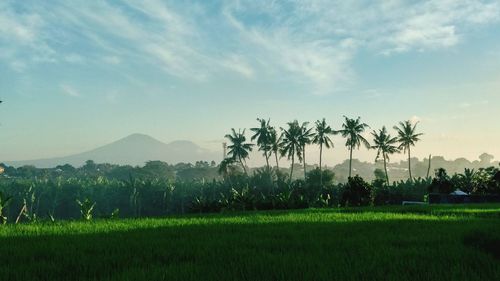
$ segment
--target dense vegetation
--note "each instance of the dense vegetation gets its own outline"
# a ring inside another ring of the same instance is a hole
[[[500,205],[482,205],[461,206],[431,206],[324,209],[313,209],[282,212],[278,211],[252,212],[198,216],[194,215],[156,219],[100,220],[89,222],[62,222],[39,224],[8,225],[0,228],[0,280],[150,280],[364,280],[368,278],[372,280],[500,280]]]
[[[473,194],[500,194],[500,173],[498,168],[493,167],[476,171],[467,170],[462,174],[456,174],[450,177],[442,170],[438,170],[435,178],[409,180],[397,182],[387,185],[383,170],[376,170],[376,179],[369,183],[358,176],[353,176],[348,183],[336,183],[332,172],[328,170],[321,171],[317,168],[308,172],[304,181],[300,179],[289,182],[286,174],[264,168],[256,170],[249,176],[237,171],[224,175],[223,180],[212,180],[172,181],[167,178],[131,178],[127,180],[110,179],[100,176],[64,177],[33,179],[8,179],[4,178],[0,180],[0,216],[9,222],[22,221],[36,221],[42,219],[73,219],[88,217],[84,209],[93,208],[90,212],[95,217],[125,217],[158,216],[185,213],[216,212],[232,210],[254,210],[332,207],[343,206],[400,204],[402,200],[413,201],[424,201],[428,192],[438,192],[447,193],[457,188]],[[88,199],[89,203],[83,204]]]
[[[474,194],[500,194],[500,173],[498,168],[465,169],[464,173],[448,176],[445,169],[436,169],[436,177],[412,178],[410,149],[418,140],[420,134],[415,132],[416,126],[408,121],[400,123],[396,130],[399,137],[391,137],[386,128],[372,132],[373,145],[364,138],[362,133],[368,127],[358,119],[345,118],[342,130],[335,131],[324,120],[318,120],[313,128],[309,128],[307,122],[301,124],[297,121],[289,122],[287,128],[281,128],[281,134],[264,119],[258,119],[260,127],[251,128],[257,147],[263,154],[266,164],[264,168],[252,169],[246,167],[245,162],[255,145],[246,141],[245,132],[233,130],[226,137],[230,143],[228,147],[228,157],[219,164],[202,162],[172,165],[158,161],[150,161],[143,167],[122,166],[106,164],[97,164],[90,160],[82,167],[76,168],[69,165],[62,165],[52,169],[39,169],[27,166],[18,168],[4,167],[4,173],[0,180],[0,218],[2,223],[11,222],[83,218],[89,220],[95,217],[145,217],[198,212],[218,212],[230,210],[260,210],[399,204],[403,201],[424,201],[429,192],[448,193],[457,189]],[[375,159],[383,161],[383,166],[372,171],[374,179],[368,182],[357,174],[348,178],[346,182],[339,181],[332,170],[323,168],[321,158],[319,166],[307,170],[305,148],[309,144],[320,145],[320,156],[324,149],[333,148],[333,143],[329,137],[334,134],[344,135],[351,156],[348,162],[349,174],[358,163],[352,160],[352,151],[362,145],[377,151]],[[390,182],[387,166],[391,154],[397,153],[401,150],[408,152],[408,180]],[[286,157],[292,161],[289,169],[279,167],[279,157]],[[302,163],[302,176],[294,177],[295,159]],[[427,173],[431,170],[428,164]]]

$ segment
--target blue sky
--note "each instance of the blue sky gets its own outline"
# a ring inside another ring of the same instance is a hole
[[[341,125],[342,115],[359,116],[375,130],[384,125],[390,127],[402,120],[420,121],[419,128],[426,135],[414,150],[415,156],[442,155],[447,158],[466,157],[473,160],[484,151],[500,157],[500,127],[498,123],[500,99],[500,1],[441,0],[437,1],[304,1],[0,1],[0,98],[5,101],[0,107],[0,159],[15,160],[67,155],[90,149],[136,132],[149,134],[165,142],[186,138],[210,149],[219,149],[223,136],[232,128],[254,127],[257,117],[270,118],[277,127],[290,120],[313,121],[325,117],[335,129]],[[335,138],[336,148],[325,157],[331,163],[339,162],[347,157],[342,138]],[[356,156],[364,160],[374,160],[374,151],[359,151]]]

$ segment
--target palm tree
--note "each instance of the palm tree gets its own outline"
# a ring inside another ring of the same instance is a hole
[[[332,147],[333,147],[333,143],[329,136],[330,135],[334,135],[335,133],[330,126],[326,123],[325,119],[324,117],[321,121],[317,120],[315,124],[316,125],[315,129],[315,133],[313,137],[312,141],[314,144],[318,144],[320,147],[319,170],[320,168],[320,184],[322,187],[322,154],[323,146],[324,146],[328,149]]]
[[[274,127],[270,127],[269,130],[269,138],[270,148],[272,152],[273,152],[275,156],[276,166],[277,170],[279,170],[279,167],[278,154],[280,150],[280,144],[282,137],[282,135],[281,134],[278,138],[278,134],[275,128]]]
[[[342,125],[343,129],[335,132],[342,134],[341,135],[348,140],[346,140],[346,146],[350,149],[349,172],[349,178],[351,177],[352,167],[352,154],[355,147],[359,148],[362,142],[369,150],[370,146],[369,142],[361,135],[366,129],[370,127],[366,124],[361,122],[359,117],[356,119],[352,119],[344,116],[345,120]]]
[[[312,130],[312,128],[307,128],[309,122],[303,122],[301,126],[301,133],[299,137],[299,142],[301,146],[302,153],[302,157],[304,173],[304,181],[306,178],[306,164],[305,151],[305,147],[306,145],[311,143],[311,139],[313,135]]]
[[[249,152],[253,150],[252,149],[253,144],[249,143],[246,143],[245,130],[236,132],[234,128],[232,128],[232,134],[228,134],[224,136],[232,143],[228,147],[229,151],[228,152],[234,160],[238,159],[246,175],[248,176],[245,165],[243,162],[249,156]]]
[[[224,158],[226,159],[222,160],[218,167],[218,173],[224,177],[225,178],[228,176],[231,169],[231,165],[233,164],[235,160],[233,158],[229,157],[230,158]]]
[[[395,144],[399,141],[397,137],[392,137],[389,135],[385,126],[383,126],[378,132],[374,131],[371,133],[374,139],[374,145],[370,148],[377,149],[377,155],[375,161],[382,157],[384,164],[384,168],[387,185],[389,185],[389,179],[387,169],[387,163],[389,160],[389,155],[400,152],[398,148]]]
[[[302,154],[301,152],[302,146],[300,142],[300,137],[302,134],[302,129],[297,120],[287,123],[288,129],[281,128],[282,132],[283,130],[282,139],[280,144],[281,150],[281,156],[287,156],[288,159],[291,160],[291,166],[290,173],[289,182],[291,182],[293,173],[293,169],[295,161],[295,154],[301,162],[302,160]]]
[[[420,140],[419,137],[424,134],[420,133],[416,133],[416,127],[418,122],[412,125],[410,120],[408,120],[403,122],[399,122],[399,127],[394,125],[394,128],[398,134],[399,149],[403,149],[404,153],[408,152],[408,163],[409,177],[412,181],[411,166],[411,154],[410,147],[415,145],[416,142]]]
[[[249,129],[254,132],[254,134],[251,138],[252,141],[256,139],[257,139],[257,145],[259,146],[259,150],[262,151],[266,161],[267,168],[268,170],[270,169],[269,162],[269,158],[271,154],[270,131],[270,123],[269,125],[270,120],[268,120],[257,118],[257,121],[260,123],[260,127],[254,128]]]

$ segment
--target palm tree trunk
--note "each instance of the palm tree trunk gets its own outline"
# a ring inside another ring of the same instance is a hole
[[[426,178],[430,178],[429,177],[431,166],[431,154],[429,155],[428,166],[427,171]]]
[[[305,151],[305,145],[303,148],[303,162],[304,176],[304,180],[306,180],[306,166]]]
[[[411,172],[411,156],[410,147],[408,144],[408,163],[409,175],[410,181],[414,181],[413,180]]]
[[[277,170],[279,170],[279,163],[277,153],[276,151],[274,152],[275,156]]]
[[[292,154],[292,160],[289,179],[289,184],[291,183],[292,179],[293,172],[294,162],[294,154]]]
[[[352,156],[353,146],[350,146],[350,153],[349,168],[349,178],[351,178],[352,164]]]
[[[246,176],[248,176],[245,166],[243,163],[242,158],[241,160],[241,156],[238,156],[239,160],[240,163],[243,169]]]
[[[384,159],[384,167],[386,178],[387,186],[389,186],[390,182],[389,184],[389,179],[387,169],[386,160],[386,156],[385,154],[383,155]]]
[[[320,143],[320,156],[319,160],[320,176],[320,186],[322,186],[322,143]]]
[[[268,171],[270,170],[269,161],[269,156],[267,151],[265,151],[265,156],[267,169]]]

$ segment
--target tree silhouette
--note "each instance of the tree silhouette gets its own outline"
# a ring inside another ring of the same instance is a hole
[[[250,130],[255,133],[254,134],[251,138],[252,141],[256,139],[257,140],[257,144],[259,148],[259,151],[263,151],[263,154],[265,158],[268,171],[270,169],[269,162],[269,158],[271,154],[271,145],[272,145],[270,141],[270,127],[271,127],[269,123],[270,121],[268,118],[267,122],[265,119],[257,118],[257,120],[260,124],[260,127],[252,128]]]
[[[384,164],[385,178],[388,186],[390,184],[387,169],[387,163],[389,160],[389,155],[391,154],[398,153],[399,151],[398,147],[395,145],[399,142],[397,137],[392,137],[389,135],[385,126],[383,126],[378,132],[374,131],[371,133],[374,139],[373,138],[374,145],[370,148],[377,149],[377,155],[374,161],[376,161],[382,157]]]
[[[356,119],[352,119],[344,116],[345,120],[342,126],[343,130],[338,130],[337,133],[340,133],[347,140],[345,145],[349,148],[350,152],[349,165],[349,178],[351,178],[352,168],[352,154],[355,147],[359,148],[362,142],[366,148],[370,149],[370,144],[362,135],[366,128],[370,127],[366,124],[361,122],[359,117]]]
[[[287,123],[288,127],[287,129],[280,128],[283,131],[282,138],[280,145],[281,153],[282,156],[287,156],[287,159],[292,161],[291,166],[290,172],[289,183],[291,183],[293,173],[293,169],[295,161],[295,156],[296,154],[300,162],[302,159],[302,154],[301,152],[302,146],[300,142],[300,137],[302,134],[302,129],[297,120]]]
[[[231,145],[228,146],[229,151],[228,152],[234,160],[238,159],[246,175],[248,175],[245,165],[243,162],[245,159],[249,157],[249,152],[252,151],[253,144],[249,143],[246,143],[245,130],[236,132],[234,128],[232,128],[232,133],[224,136],[230,141]]]
[[[274,127],[270,127],[269,132],[269,142],[271,147],[271,151],[275,154],[276,167],[278,171],[279,169],[278,153],[280,152],[280,144],[282,137],[282,135],[281,134],[278,138],[278,134],[275,128]]]
[[[399,122],[399,126],[394,126],[394,128],[398,134],[399,149],[403,149],[404,153],[408,152],[408,166],[409,176],[410,180],[413,180],[411,172],[411,151],[410,147],[415,145],[416,142],[420,140],[419,137],[424,134],[420,133],[416,133],[416,127],[418,122],[412,125],[410,120],[408,120],[403,122]]]
[[[323,181],[322,175],[323,177],[322,168],[322,156],[323,146],[324,146],[328,149],[332,147],[333,147],[333,143],[329,136],[335,134],[334,130],[326,123],[325,119],[324,117],[321,121],[317,120],[315,123],[315,130],[314,135],[312,141],[314,144],[318,144],[320,147],[319,169],[320,171],[320,184],[322,187]]]
[[[305,151],[305,147],[306,145],[311,143],[311,139],[313,135],[312,130],[312,128],[308,128],[307,125],[308,127],[309,122],[303,122],[300,128],[301,132],[299,136],[299,142],[301,146],[304,175],[304,180],[306,180],[306,164]]]

